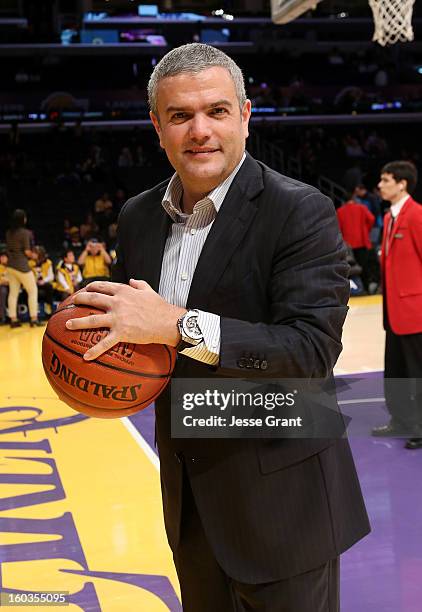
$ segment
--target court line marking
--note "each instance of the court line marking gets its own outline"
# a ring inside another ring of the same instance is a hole
[[[129,419],[128,417],[123,417],[121,420],[124,425],[137,443],[157,470],[158,472],[160,469],[160,464],[159,459],[148,443],[141,434],[138,430]]]

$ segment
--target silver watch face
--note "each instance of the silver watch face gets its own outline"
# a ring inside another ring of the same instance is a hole
[[[184,318],[182,323],[184,335],[193,340],[202,340],[203,336],[197,322],[197,317],[196,313],[191,315]]]

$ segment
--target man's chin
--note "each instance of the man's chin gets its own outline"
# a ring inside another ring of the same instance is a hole
[[[185,165],[186,174],[193,177],[202,178],[209,178],[222,176],[223,168],[221,164],[212,163],[211,159],[209,163],[203,163],[198,164],[194,163]]]

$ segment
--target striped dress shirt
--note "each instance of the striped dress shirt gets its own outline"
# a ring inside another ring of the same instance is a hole
[[[194,205],[192,214],[184,214],[181,207],[183,188],[179,175],[174,174],[169,183],[162,202],[162,206],[173,221],[166,242],[162,264],[159,288],[159,294],[168,302],[181,307],[186,307],[187,300],[194,273],[203,247],[217,214],[235,177],[246,157],[244,152],[242,159],[229,176],[218,186]],[[205,339],[199,345],[182,350],[182,354],[211,365],[215,365],[219,362],[220,342],[220,317],[214,313],[210,313],[199,310],[198,325]]]

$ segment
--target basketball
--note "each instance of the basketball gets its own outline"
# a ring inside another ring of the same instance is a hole
[[[61,400],[75,410],[89,416],[104,418],[119,418],[133,414],[145,408],[159,396],[168,383],[175,364],[176,351],[173,347],[157,344],[148,344],[144,345],[121,342],[91,362],[83,360],[84,353],[108,334],[108,329],[89,329],[74,331],[67,330],[65,323],[69,319],[78,318],[94,314],[102,314],[101,310],[81,305],[76,306],[67,299],[50,318],[43,337],[42,346],[42,361],[45,374],[51,386]]]

